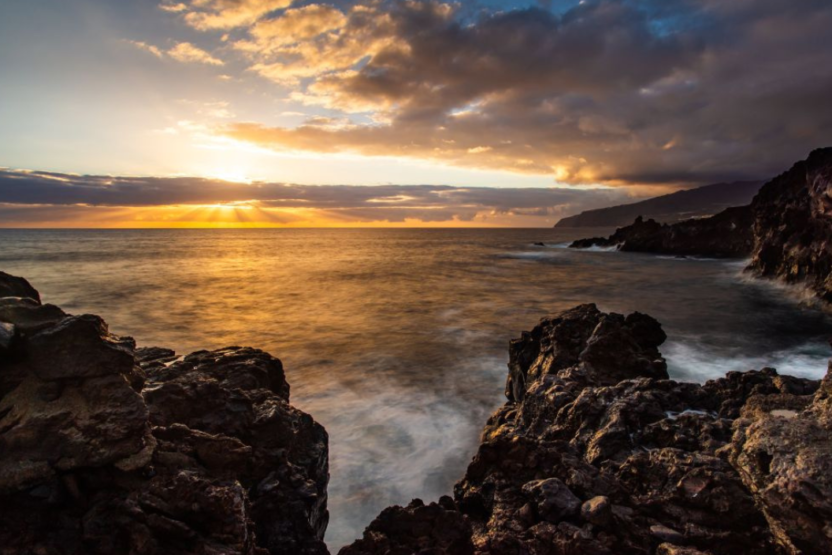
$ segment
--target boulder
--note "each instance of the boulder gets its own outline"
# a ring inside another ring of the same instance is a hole
[[[475,552],[471,539],[471,527],[466,517],[459,513],[453,499],[444,496],[439,502],[426,505],[419,499],[414,500],[406,507],[395,506],[385,509],[367,528],[362,538],[340,550],[339,555],[409,555],[413,554],[448,555],[471,555]]]
[[[40,305],[41,299],[39,292],[25,279],[21,277],[13,276],[4,272],[0,271],[0,298],[9,297],[19,297],[32,299]]]

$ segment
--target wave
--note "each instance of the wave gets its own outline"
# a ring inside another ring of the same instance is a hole
[[[822,379],[826,373],[829,358],[832,353],[828,346],[819,341],[807,342],[792,348],[778,350],[754,356],[743,355],[693,342],[670,341],[661,349],[668,362],[668,369],[672,379],[702,383],[708,380],[720,378],[730,371],[740,371],[757,370],[768,367],[777,369],[779,374],[812,379]]]

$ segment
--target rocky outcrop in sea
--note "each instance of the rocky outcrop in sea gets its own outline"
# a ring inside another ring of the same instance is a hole
[[[545,320],[512,344],[506,392],[508,402],[487,421],[479,450],[451,496],[429,505],[417,500],[406,507],[390,507],[368,526],[363,538],[342,550],[341,555],[411,554],[574,555],[653,554],[663,555],[832,554],[832,373],[820,382],[781,376],[773,369],[731,374],[703,385],[670,381],[659,348],[666,336],[657,321],[643,314],[622,315],[601,313],[594,305],[584,305]]]
[[[90,315],[73,316],[52,305],[42,303],[36,290],[25,280],[0,272],[0,555],[175,554],[317,555],[328,553],[323,539],[327,523],[328,433],[308,415],[289,405],[289,390],[280,361],[261,350],[237,347],[179,357],[171,350],[156,348],[137,349],[132,339],[111,334],[102,318]]]
[[[624,251],[723,257],[751,257],[749,271],[760,277],[779,279],[788,283],[805,285],[826,302],[832,302],[832,194],[832,148],[814,150],[807,159],[796,164],[788,171],[765,184],[749,206],[728,209],[710,218],[689,220],[671,225],[664,225],[651,220],[637,219],[634,224],[618,229],[611,237],[583,239],[571,243],[571,248],[614,247]]]
[[[612,247],[622,251],[664,254],[682,256],[703,256],[725,258],[748,257],[754,249],[753,214],[748,206],[728,209],[710,218],[686,220],[675,224],[662,224],[650,219],[646,221],[639,216],[632,225],[617,229],[609,238],[599,237],[577,240],[570,245],[571,248]]]

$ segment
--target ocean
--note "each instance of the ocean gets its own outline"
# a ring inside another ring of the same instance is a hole
[[[661,321],[670,339],[662,347],[673,379],[700,382],[731,372],[773,366],[782,373],[818,378],[826,374],[832,319],[797,290],[745,276],[742,261],[666,257],[605,251],[574,251],[564,247],[573,238],[604,234],[610,230],[513,229],[443,230],[354,229],[344,230],[0,230],[0,270],[28,278],[47,301],[72,312],[101,314],[115,334],[134,336],[140,346],[163,345],[181,353],[237,345],[261,348],[282,359],[292,390],[292,404],[312,414],[329,431],[331,448],[330,523],[326,538],[332,552],[355,539],[382,508],[418,497],[428,501],[449,493],[475,452],[480,429],[490,413],[502,403],[509,341],[547,315],[590,301],[606,311],[647,313]]]

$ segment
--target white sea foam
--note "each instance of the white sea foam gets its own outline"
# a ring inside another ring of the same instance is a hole
[[[475,452],[481,428],[491,410],[504,401],[501,388],[495,386],[492,408],[486,408],[464,397],[460,384],[438,384],[435,390],[409,388],[388,380],[360,384],[361,389],[342,389],[307,399],[299,407],[312,413],[327,429],[330,435],[330,466],[331,478],[329,489],[331,519],[325,539],[333,552],[356,539],[363,529],[384,508],[393,505],[405,505],[415,497],[430,501],[448,494]],[[505,373],[505,360],[485,358],[468,362],[472,372],[485,373],[500,383]]]
[[[673,379],[703,383],[708,380],[723,377],[727,372],[757,370],[767,367],[775,368],[780,374],[813,379],[820,379],[826,374],[828,358],[832,353],[829,348],[820,343],[806,343],[794,348],[774,351],[760,356],[747,356],[740,354],[727,354],[694,342],[690,343],[670,341],[660,348],[668,362],[669,373]]]

